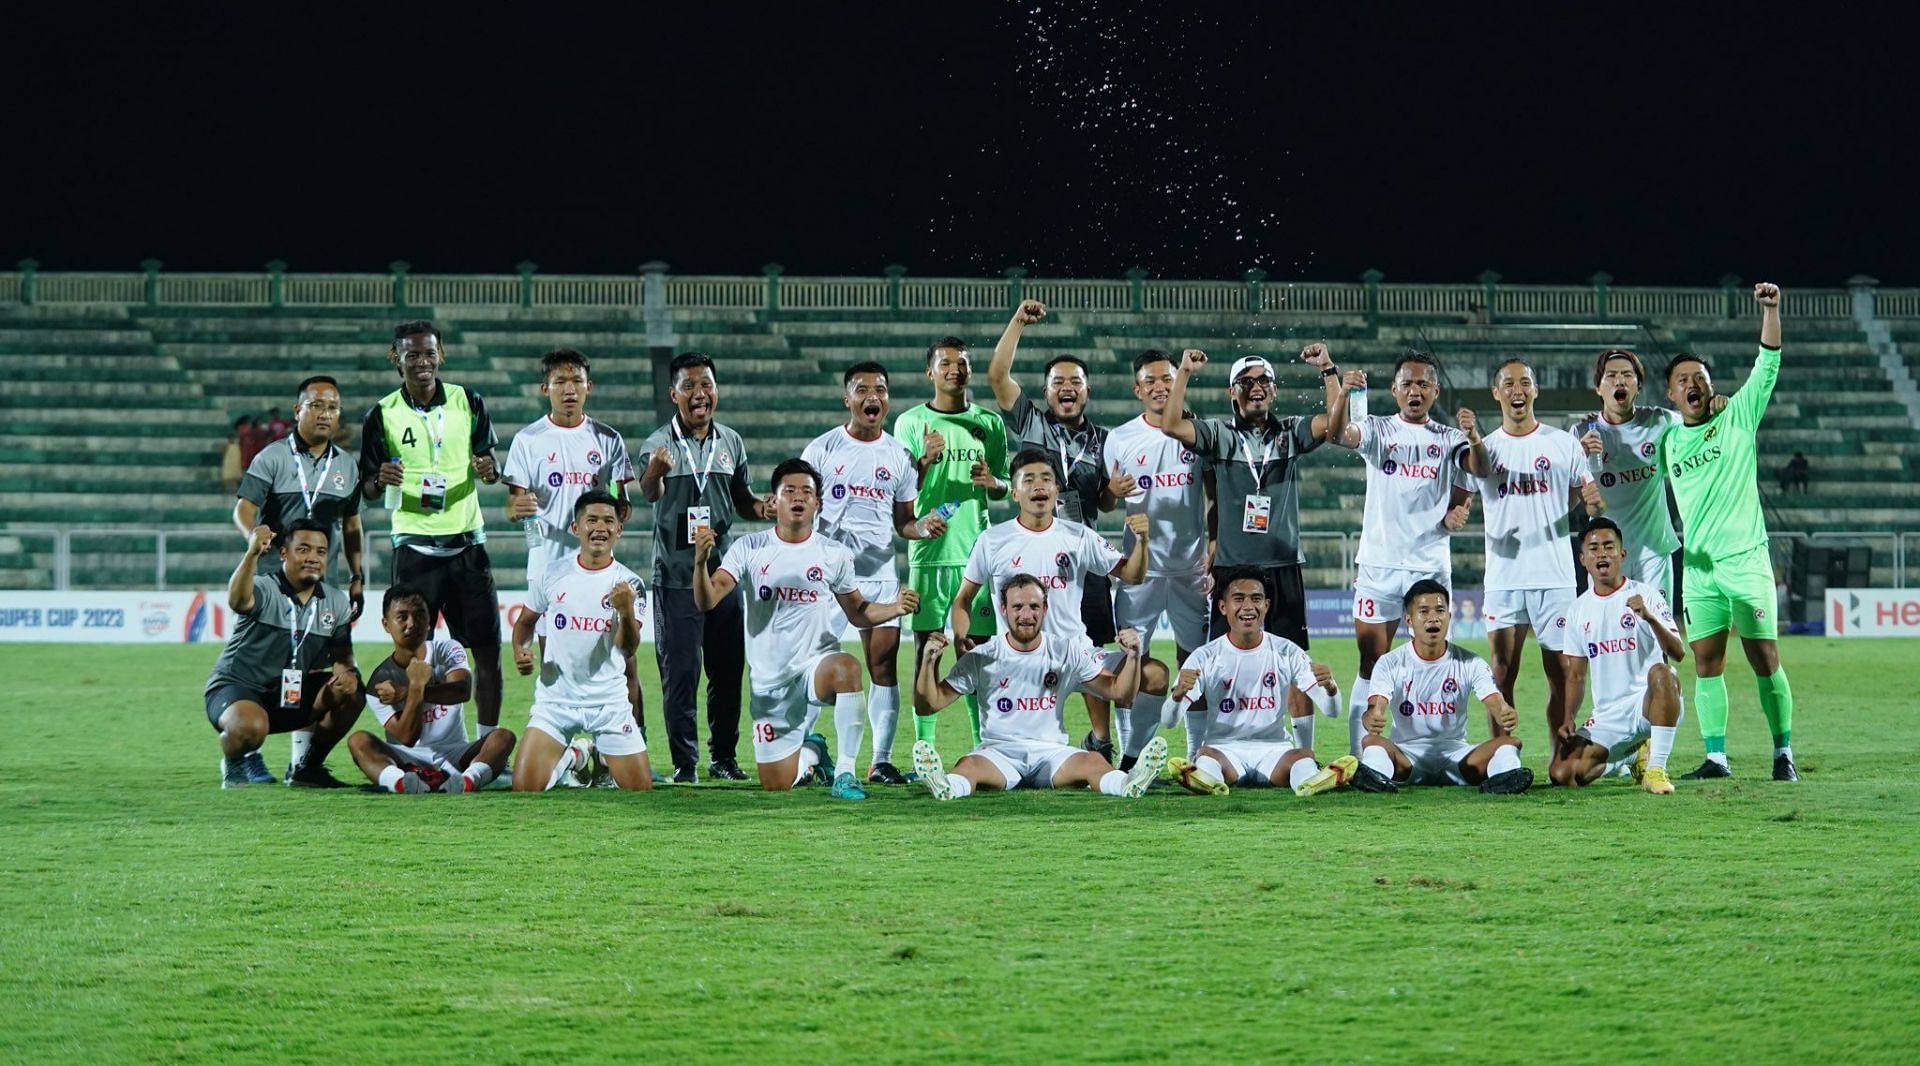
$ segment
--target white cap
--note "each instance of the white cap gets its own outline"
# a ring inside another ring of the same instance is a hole
[[[1232,366],[1229,378],[1230,383],[1237,381],[1246,371],[1257,368],[1265,371],[1269,379],[1275,376],[1271,363],[1263,357],[1256,355],[1248,355],[1236,360]]]

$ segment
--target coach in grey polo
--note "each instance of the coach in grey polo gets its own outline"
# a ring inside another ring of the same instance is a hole
[[[1209,523],[1216,545],[1213,558],[1214,602],[1209,613],[1209,635],[1216,638],[1227,630],[1218,608],[1221,568],[1252,565],[1261,568],[1269,601],[1265,629],[1306,649],[1308,641],[1305,595],[1301,572],[1298,494],[1298,459],[1344,429],[1347,397],[1324,344],[1312,344],[1302,351],[1302,360],[1321,371],[1327,412],[1308,416],[1275,417],[1270,410],[1277,389],[1271,363],[1258,355],[1237,359],[1229,376],[1228,396],[1235,417],[1196,419],[1183,406],[1190,378],[1206,364],[1204,352],[1186,351],[1168,401],[1168,412],[1183,412],[1177,421],[1169,417],[1163,432],[1192,446],[1203,459],[1215,482],[1215,504]]]
[[[733,518],[761,519],[761,504],[751,490],[746,449],[740,434],[712,420],[719,395],[711,358],[691,351],[678,356],[670,363],[671,396],[678,413],[646,439],[640,450],[649,459],[640,480],[640,494],[654,506],[653,607],[656,657],[661,677],[663,711],[676,783],[694,783],[698,753],[695,691],[705,654],[710,776],[732,780],[747,778],[737,763],[742,681],[745,668],[743,601],[738,590],[705,613],[694,602],[692,587],[692,530],[703,523],[712,527],[716,540],[709,562],[714,569],[730,543]]]
[[[269,444],[253,458],[238,489],[232,520],[244,538],[258,525],[266,525],[278,535],[296,520],[310,517],[328,526],[331,544],[327,575],[348,587],[356,619],[363,603],[364,579],[357,460],[353,454],[330,443],[342,413],[340,388],[332,377],[314,375],[301,382],[296,390],[295,425],[287,437]],[[271,554],[260,557],[260,573],[269,575],[280,568],[280,560]],[[345,557],[344,573],[337,563]]]

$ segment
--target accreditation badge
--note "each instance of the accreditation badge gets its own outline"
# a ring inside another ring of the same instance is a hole
[[[438,512],[445,509],[448,483],[445,474],[425,473],[421,475],[419,497],[421,510],[427,512]]]
[[[291,709],[297,708],[302,704],[304,674],[299,668],[290,668],[282,670],[281,683],[281,707]]]
[[[1268,532],[1270,523],[1272,501],[1270,496],[1251,494],[1245,497],[1243,516],[1243,532],[1251,534],[1264,534]]]
[[[690,506],[687,510],[687,544],[692,545],[695,541],[697,531],[702,528],[712,528],[711,520],[712,510],[711,506]]]

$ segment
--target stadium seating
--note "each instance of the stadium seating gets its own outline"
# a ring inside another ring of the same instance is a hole
[[[167,530],[165,574],[169,588],[223,583],[239,547],[217,466],[233,418],[277,406],[291,417],[293,384],[307,373],[339,378],[354,431],[366,407],[396,384],[385,357],[393,323],[407,314],[387,308],[88,307],[0,307],[0,371],[6,375],[0,445],[9,472],[0,480],[0,588],[52,587],[52,537],[37,525],[112,527],[74,535],[70,576],[73,588],[152,587],[156,577],[156,530]],[[1254,350],[1276,359],[1283,412],[1319,408],[1319,379],[1291,357],[1307,341],[1327,340],[1341,363],[1373,372],[1375,413],[1392,410],[1383,386],[1393,357],[1411,347],[1435,353],[1444,371],[1443,412],[1465,402],[1492,418],[1486,384],[1494,362],[1511,354],[1531,359],[1542,380],[1541,417],[1557,425],[1595,405],[1588,383],[1594,354],[1611,345],[1640,350],[1656,378],[1668,354],[1687,349],[1710,359],[1724,391],[1744,378],[1754,355],[1752,320],[1684,319],[1625,325],[1472,325],[1460,319],[1367,321],[1352,315],[1070,312],[1027,331],[1019,367],[1023,383],[1037,390],[1041,365],[1052,353],[1080,354],[1094,369],[1092,417],[1111,426],[1135,415],[1128,361],[1140,348],[1201,346],[1217,357]],[[1788,362],[1763,431],[1760,475],[1775,533],[1896,532],[1920,501],[1920,436],[1852,319],[1794,319],[1788,326]],[[893,373],[895,413],[926,399],[922,352],[938,335],[957,333],[975,346],[976,398],[990,404],[985,361],[1006,319],[997,313],[697,311],[675,316],[676,348],[705,350],[720,362],[721,419],[744,434],[759,475],[841,418],[839,374],[851,362],[877,359]],[[578,347],[595,361],[592,414],[622,430],[635,449],[656,423],[644,326],[637,314],[595,309],[418,308],[443,327],[449,356],[445,376],[485,394],[504,448],[515,430],[544,413],[536,359],[552,346]],[[1341,452],[1308,459],[1302,502],[1302,528],[1313,533],[1357,532],[1365,479],[1357,458]],[[524,549],[501,517],[505,491],[495,486],[481,496],[497,532],[490,544],[503,588],[519,583]],[[1331,538],[1309,540],[1309,586],[1339,587],[1346,548]],[[1808,494],[1780,495],[1773,474],[1797,450],[1811,460]],[[1224,365],[1205,377],[1193,400],[1204,412],[1224,411]],[[644,561],[651,515],[642,507],[622,552]],[[1479,580],[1476,542],[1462,538],[1455,568],[1463,583]],[[1911,367],[1920,374],[1920,327],[1894,330]],[[1890,582],[1891,550],[1876,544],[1876,581]],[[385,516],[375,509],[368,526],[383,529]],[[1664,403],[1656,380],[1645,398]]]

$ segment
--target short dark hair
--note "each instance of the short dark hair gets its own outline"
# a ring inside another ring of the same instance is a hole
[[[1056,365],[1063,363],[1071,364],[1077,367],[1087,376],[1091,376],[1090,368],[1080,357],[1069,354],[1061,354],[1053,357],[1044,364],[1043,371],[1043,379],[1048,376]]]
[[[396,348],[399,341],[413,335],[420,334],[430,334],[437,342],[441,340],[441,330],[430,320],[419,319],[406,321],[395,325],[393,333],[393,343]]]
[[[301,398],[310,387],[323,384],[333,387],[337,393],[341,391],[338,382],[334,377],[327,375],[312,375],[301,381],[296,389],[296,402]]]
[[[1027,447],[1015,454],[1008,467],[1010,478],[1017,477],[1019,471],[1025,467],[1036,464],[1045,464],[1052,470],[1057,481],[1062,479],[1063,475],[1056,456],[1045,448]]]
[[[1217,586],[1222,600],[1233,583],[1238,581],[1249,580],[1258,582],[1264,595],[1267,587],[1263,572],[1260,567],[1249,565],[1237,565],[1222,568],[1217,577]]]
[[[574,349],[562,347],[552,350],[544,354],[540,361],[542,383],[546,381],[555,369],[564,366],[577,366],[586,376],[591,376],[590,362],[584,354]]]
[[[1155,348],[1149,348],[1144,350],[1132,359],[1132,368],[1135,376],[1145,367],[1155,362],[1165,361],[1171,363],[1175,361],[1169,352]]]
[[[233,424],[235,429],[252,425],[254,420],[252,415],[243,415],[236,418]]]
[[[1625,544],[1624,534],[1619,525],[1609,518],[1603,517],[1596,517],[1589,520],[1586,527],[1580,534],[1579,541],[1583,548],[1587,536],[1596,531],[1611,531],[1620,545],[1624,548]]]
[[[696,351],[688,351],[675,356],[669,364],[669,377],[670,385],[677,385],[682,372],[697,367],[703,367],[716,376],[715,364],[712,358],[704,353]]]
[[[1410,350],[1399,356],[1395,361],[1392,368],[1392,375],[1397,376],[1398,371],[1404,366],[1410,364],[1423,365],[1433,369],[1437,376],[1438,368],[1436,360],[1429,354],[1422,352]]]
[[[1497,362],[1493,369],[1493,378],[1496,382],[1500,372],[1510,365],[1520,365],[1526,368],[1529,377],[1537,378],[1537,373],[1528,360],[1518,356],[1509,356]]]
[[[574,503],[572,510],[572,518],[577,521],[589,506],[600,504],[611,506],[614,510],[617,518],[623,523],[629,518],[631,511],[631,503],[623,497],[617,497],[605,490],[596,488],[583,493]]]
[[[887,371],[884,365],[875,361],[862,361],[849,366],[843,373],[843,389],[850,384],[854,377],[861,374],[878,374],[884,380],[889,380]]]
[[[1593,383],[1596,388],[1600,385],[1607,362],[1616,359],[1624,359],[1630,362],[1638,383],[1644,385],[1646,375],[1643,360],[1635,352],[1622,348],[1612,348],[1599,353],[1594,364]]]
[[[1011,578],[1000,588],[999,599],[1004,606],[1008,601],[1008,595],[1013,589],[1021,587],[1032,587],[1042,590],[1042,607],[1046,606],[1048,601],[1045,585],[1035,576],[1028,573],[1018,573]]]
[[[928,346],[926,353],[926,365],[930,367],[937,351],[943,348],[953,348],[965,352],[970,348],[964,339],[951,335],[946,335]]]
[[[796,474],[805,474],[811,479],[817,496],[822,492],[822,479],[817,469],[809,462],[801,458],[790,458],[784,460],[775,467],[770,478],[769,490],[777,489],[784,478]]]
[[[418,600],[424,610],[431,612],[431,605],[422,589],[412,584],[401,582],[390,585],[383,595],[381,612],[383,617],[390,613],[396,604],[410,600]]]
[[[1677,367],[1686,362],[1698,362],[1711,376],[1712,372],[1711,366],[1705,358],[1688,352],[1681,352],[1672,357],[1667,364],[1665,371],[1665,380],[1669,385]]]
[[[1444,584],[1432,578],[1424,578],[1413,583],[1407,590],[1403,597],[1404,609],[1410,611],[1415,600],[1421,595],[1439,594],[1446,603],[1451,603],[1450,592]]]
[[[272,543],[273,549],[278,550],[291,543],[293,534],[304,531],[320,533],[326,543],[331,544],[332,536],[330,527],[326,524],[310,517],[304,517],[288,523],[286,527],[277,533]]]

